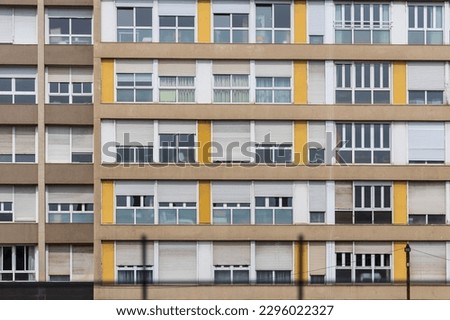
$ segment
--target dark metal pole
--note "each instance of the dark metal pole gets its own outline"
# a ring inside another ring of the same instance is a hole
[[[298,270],[299,272],[298,279],[299,290],[298,295],[298,299],[301,300],[303,299],[303,295],[304,285],[302,278],[303,280],[303,272],[307,271],[305,270],[303,270],[302,265],[303,267],[303,237],[300,235],[298,238],[299,252],[300,252],[298,260],[299,266]]]
[[[142,254],[143,270],[142,289],[142,298],[143,300],[147,300],[147,277],[146,273],[147,257],[146,248],[147,244],[146,237],[144,234],[142,237]]]
[[[407,270],[406,279],[406,299],[409,300],[410,300],[410,255],[411,249],[409,245],[409,243],[407,243],[405,248],[404,250],[406,254],[406,272]]]

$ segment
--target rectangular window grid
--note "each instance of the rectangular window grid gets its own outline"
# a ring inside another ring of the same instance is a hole
[[[193,43],[195,38],[195,16],[159,16],[160,38],[160,42],[170,42],[189,43]]]
[[[356,254],[345,252],[336,252],[336,283],[387,283],[391,281],[391,254],[371,254],[367,253],[363,254]]]
[[[288,77],[256,77],[256,103],[291,103],[291,79]]]
[[[408,44],[443,44],[443,5],[408,5]]]
[[[60,17],[56,18],[49,18],[49,44],[65,44],[88,45],[92,44],[92,18],[73,18]]]
[[[118,73],[116,79],[116,98],[117,102],[152,102],[153,98],[152,75],[151,73]]]
[[[93,214],[94,210],[93,203],[48,203],[48,223],[93,223]]]
[[[160,80],[160,85],[159,94],[160,102],[187,103],[195,102],[195,77],[187,76],[162,76],[158,79]]]
[[[165,163],[195,163],[195,134],[160,134],[160,162]]]
[[[145,278],[147,284],[153,284],[153,265],[147,265],[144,271],[144,266],[140,265],[118,265],[117,268],[117,280],[118,284],[142,284]]]
[[[31,246],[0,246],[0,281],[36,281],[35,256],[35,248]]]
[[[213,91],[214,95],[214,103],[249,103],[249,75],[232,75],[214,75],[214,87]]]
[[[256,43],[291,43],[291,3],[277,3],[275,4],[256,4]]]
[[[2,76],[0,79],[0,104],[36,104],[36,81],[35,77],[17,76],[19,77],[11,76]]]
[[[194,202],[159,202],[159,224],[197,224],[197,204]]]
[[[292,202],[292,197],[255,197],[255,224],[292,224],[293,215]]]
[[[232,14],[214,14],[214,43],[248,43],[248,37],[249,33],[248,14],[230,13]]]
[[[116,224],[154,224],[154,196],[150,195],[121,195],[116,197]]]
[[[48,86],[49,94],[49,103],[68,104],[88,104],[92,103],[92,82],[49,82]]]
[[[117,42],[152,42],[152,7],[118,7],[117,10]]]
[[[215,264],[214,269],[214,284],[249,284],[249,266],[244,265],[240,266],[236,265],[231,266],[227,265],[220,266]]]
[[[213,203],[213,224],[250,224],[250,203]]]

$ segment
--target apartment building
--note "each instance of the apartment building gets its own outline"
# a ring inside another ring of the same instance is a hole
[[[442,299],[450,295],[450,138],[449,87],[450,1],[396,1],[138,0],[0,0],[0,289],[0,298],[140,299],[145,282],[149,299],[405,299],[407,270],[405,247],[409,243],[411,292],[412,299]]]

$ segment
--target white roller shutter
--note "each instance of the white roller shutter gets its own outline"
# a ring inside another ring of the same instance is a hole
[[[48,82],[70,82],[70,68],[68,67],[48,67],[47,71],[48,73]]]
[[[326,194],[326,186],[325,182],[315,182],[311,181],[310,183],[309,181],[309,211],[314,211],[325,212],[326,210],[327,201]]]
[[[48,198],[47,202],[50,203],[93,203],[94,201],[93,190],[93,186],[63,186],[58,185],[52,186],[47,187],[47,194]]]
[[[408,62],[408,90],[445,90],[445,64],[442,62]]]
[[[48,16],[48,17],[52,18],[54,17],[59,18],[57,17],[68,18],[91,18],[92,16],[92,10],[90,9],[79,8],[73,9],[69,8],[65,9],[61,8],[48,8],[46,12]]]
[[[20,222],[35,222],[36,220],[37,205],[36,204],[36,187],[20,186],[16,186],[14,189],[14,217],[15,221]]]
[[[389,242],[356,242],[355,244],[355,248],[354,253],[357,254],[391,254],[392,252],[392,244]]]
[[[419,242],[410,243],[411,251],[410,261],[411,281],[416,282],[438,282],[445,283],[446,279],[446,246],[444,242],[429,243]]]
[[[230,13],[249,14],[250,10],[250,3],[248,0],[244,1],[240,0],[213,0],[212,3],[212,9],[213,13],[222,13],[226,14]]]
[[[308,102],[311,104],[325,104],[325,62],[315,61],[310,61],[308,68]]]
[[[326,242],[309,242],[309,275],[320,275],[325,276],[327,268],[326,267]]]
[[[213,265],[251,265],[250,250],[250,242],[213,242]]]
[[[153,1],[145,0],[115,0],[115,5],[118,7],[124,6],[127,7],[153,7]]]
[[[408,198],[409,202],[408,205],[409,210],[409,214],[446,214],[446,201],[445,182],[409,182],[408,189]]]
[[[167,15],[188,16],[196,16],[196,1],[190,0],[158,0],[158,11],[159,15]]]
[[[15,130],[15,153],[18,154],[35,154],[35,136],[36,136],[34,127],[16,127]]]
[[[255,182],[255,196],[265,196],[288,197],[293,197],[293,182],[275,182],[267,181],[263,182],[257,181],[259,182]]]
[[[174,283],[193,282],[197,282],[197,244],[194,242],[159,242],[159,281],[163,283],[176,282]]]
[[[131,60],[123,59],[118,59],[115,63],[115,67],[116,73],[152,73],[153,71],[153,60],[139,60],[135,59]]]
[[[13,76],[18,77],[16,76],[32,77],[36,77],[36,67],[0,67],[0,75],[9,76]]]
[[[353,243],[351,242],[335,242],[335,251],[336,253],[353,252]]]
[[[0,43],[12,43],[13,39],[13,23],[12,25],[13,17],[13,9],[9,8],[0,8]]]
[[[192,121],[159,121],[159,133],[162,134],[195,134],[196,132],[196,122]]]
[[[93,82],[93,72],[92,68],[88,67],[77,67],[71,69],[72,81],[73,82]]]
[[[151,181],[115,181],[115,195],[154,195],[154,191],[155,183]]]
[[[292,77],[292,61],[255,61],[255,73],[256,77]]]
[[[14,43],[21,44],[37,44],[37,32],[36,13],[36,9],[20,8],[14,8]]]
[[[116,162],[116,144],[118,140],[115,136],[115,121],[110,120],[106,120],[101,122],[101,135],[102,147],[101,145],[102,151],[102,162],[112,163]]]
[[[153,121],[139,121],[131,120],[127,121],[121,120],[116,122],[116,141],[122,146],[131,146],[135,145],[146,146],[152,146],[154,141],[154,126]]]
[[[292,143],[293,135],[292,122],[280,121],[256,121],[255,124],[255,141],[258,143],[262,143],[266,141],[266,136],[269,135],[269,142],[281,144],[279,143]]]
[[[308,127],[309,131],[308,136],[308,142],[312,142],[316,144],[313,145],[315,148],[317,143],[321,145],[324,149],[326,146],[326,127],[325,122],[324,122],[313,121],[308,123]]]
[[[13,186],[0,186],[0,202],[13,202]]]
[[[93,150],[93,135],[92,128],[90,127],[76,127],[72,128],[72,152],[92,152]]]
[[[66,127],[47,127],[47,137],[48,141],[47,150],[47,161],[51,163],[64,162],[66,163],[71,162],[70,143],[70,128]]]
[[[293,266],[293,254],[292,243],[288,242],[257,242],[255,247],[256,255],[256,260],[255,264],[256,270],[292,270]]]
[[[219,144],[223,150],[217,150],[214,159],[216,161],[250,161],[250,156],[244,155],[242,148],[244,144],[248,144],[250,141],[250,122],[235,122],[215,121],[213,124],[213,144]],[[234,148],[229,147],[232,143]]]
[[[320,0],[315,0],[313,1],[308,1],[308,31],[309,35],[325,35],[325,2]]]
[[[213,203],[250,203],[251,199],[251,182],[241,182],[227,181],[225,182],[212,182],[212,199]]]
[[[444,161],[445,155],[445,134],[444,123],[409,123],[408,128],[408,139],[409,161]]]
[[[159,60],[158,68],[158,72],[159,76],[196,76],[196,61],[191,61],[181,60],[177,61],[173,60]]]
[[[183,181],[164,181],[162,182],[158,182],[158,202],[197,202],[197,182]]]
[[[12,131],[12,127],[0,127],[0,154],[12,154],[12,144],[13,138]]]
[[[116,242],[116,266],[143,266],[142,246],[141,242]],[[154,246],[153,242],[147,242],[146,249],[146,265],[154,265]]]
[[[94,259],[93,254],[93,246],[72,246],[72,281],[93,281],[94,264],[93,259]]]
[[[49,276],[56,275],[54,276],[62,275],[66,275],[66,276],[70,275],[70,245],[48,245],[48,272]]]
[[[345,182],[337,181],[335,184],[335,204],[336,210],[352,210],[353,208],[353,192],[352,183],[350,182]]]
[[[212,66],[213,74],[227,74],[225,75],[232,74],[250,74],[250,65],[249,61],[214,61]]]

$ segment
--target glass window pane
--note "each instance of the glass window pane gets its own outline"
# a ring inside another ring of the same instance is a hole
[[[12,79],[10,78],[0,78],[0,91],[11,91],[12,89]]]
[[[244,283],[249,283],[249,271],[247,270],[234,270],[233,275],[233,283],[237,284]]]
[[[134,22],[133,15],[133,9],[131,8],[117,8],[117,25],[120,26],[133,26],[133,20]]]
[[[389,104],[390,102],[390,91],[374,91],[373,94],[373,103],[376,104]]]
[[[310,223],[324,223],[325,221],[325,213],[323,212],[310,212]]]
[[[217,284],[230,284],[231,282],[231,271],[229,270],[215,270],[214,273],[214,283]]]
[[[15,103],[18,104],[35,104],[36,102],[36,100],[35,95],[15,95]],[[1,101],[1,97],[0,99]]]
[[[150,89],[137,89],[136,92],[136,102],[151,102],[152,100],[152,90]]]
[[[370,211],[355,211],[355,224],[371,224],[372,222],[372,212]]]
[[[410,90],[409,93],[409,104],[425,104],[425,91],[418,91]]]
[[[292,209],[276,209],[275,212],[275,224],[292,224]]]
[[[35,88],[35,80],[33,79],[27,79],[19,78],[15,80],[16,87],[16,91],[24,92],[29,91],[34,92]],[[68,89],[67,87],[67,91],[68,93]]]
[[[178,33],[178,42],[186,43],[190,43],[194,42],[194,30],[179,30]]]
[[[233,30],[232,33],[232,39],[233,43],[248,43],[248,31],[246,30]]]
[[[152,8],[146,8],[140,7],[142,8],[136,8],[136,26],[140,26],[151,27],[152,25]]]
[[[335,33],[335,42],[338,44],[348,44],[352,43],[352,31],[350,30],[336,30]]]
[[[257,30],[256,33],[256,43],[272,43],[272,31],[268,30]]]
[[[230,43],[230,31],[228,30],[214,30],[214,42],[217,43]]]
[[[277,28],[290,28],[291,23],[290,22],[290,17],[291,19],[290,12],[290,4],[275,4],[274,7],[275,14],[274,15],[274,21],[275,19],[274,27]]]
[[[230,15],[228,14],[214,14],[214,28],[229,28],[230,26]],[[233,20],[234,22],[234,19]]]
[[[234,209],[233,212],[233,224],[250,224],[250,209]]]
[[[154,222],[154,213],[153,209],[136,209],[136,223],[139,224],[153,224]]]
[[[72,18],[72,34],[76,34],[77,35],[81,34],[86,35],[90,35],[92,34],[91,27],[91,19],[87,18],[82,19],[80,18]]]
[[[132,209],[116,209],[116,223],[119,224],[130,224],[134,223],[134,210]]]
[[[231,210],[229,209],[219,209],[215,208],[214,210],[213,208],[213,223],[216,224],[230,224],[231,222]]]
[[[441,31],[427,31],[427,39],[426,43],[429,44],[443,44],[443,32]]]
[[[290,31],[277,31],[276,29],[275,33],[275,37],[274,42],[277,43],[290,43]]]
[[[428,224],[445,224],[446,222],[445,215],[428,215]]]
[[[427,91],[427,104],[443,104],[443,91]]]
[[[371,31],[369,30],[355,30],[354,35],[354,43],[368,44],[371,43]]]
[[[424,44],[425,42],[424,35],[424,31],[410,31],[412,30],[408,31],[408,44]]]
[[[235,28],[248,28],[248,14],[233,14],[232,19],[232,26]]]
[[[257,5],[256,8],[256,27],[259,28],[271,28],[272,26],[272,6],[270,5]]]
[[[49,24],[50,34],[69,34],[69,19],[67,18],[50,18],[49,20]]]
[[[373,43],[376,44],[389,44],[390,42],[390,34],[389,30],[373,30]]]
[[[255,211],[255,223],[258,224],[273,224],[273,210],[271,209],[258,209],[256,210]]]
[[[194,25],[195,21],[194,16],[179,16],[178,19],[178,26],[181,27],[194,27]]]
[[[352,103],[352,91],[348,90],[336,90],[336,103]]]
[[[259,283],[264,283],[269,284],[273,283],[273,272],[271,271],[256,271],[257,273],[257,277],[256,282]]]
[[[159,223],[162,224],[176,224],[176,209],[166,209],[160,208],[159,211]]]

